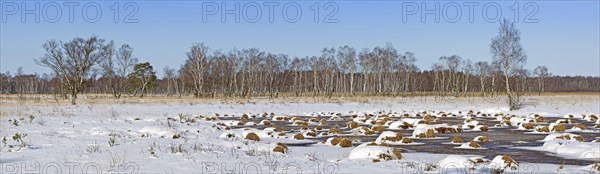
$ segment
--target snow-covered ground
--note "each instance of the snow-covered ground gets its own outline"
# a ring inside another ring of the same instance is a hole
[[[468,111],[528,118],[533,112],[547,118],[573,115],[578,122],[585,122],[585,116],[600,114],[600,96],[544,96],[527,98],[525,107],[517,111],[508,111],[503,99],[464,98],[460,99],[431,97],[370,100],[359,102],[320,102],[260,101],[240,103],[227,103],[216,101],[133,103],[99,104],[82,104],[78,106],[2,103],[0,122],[0,138],[4,139],[0,147],[0,173],[54,173],[90,173],[98,171],[105,173],[268,173],[276,172],[331,173],[462,173],[469,171],[473,173],[497,171],[528,173],[576,173],[593,172],[595,166],[582,166],[546,164],[542,158],[536,163],[526,163],[514,158],[515,165],[502,156],[485,159],[480,156],[461,154],[438,154],[406,151],[396,155],[397,149],[376,143],[362,142],[347,148],[310,139],[298,140],[292,137],[297,133],[287,132],[281,134],[274,129],[247,129],[224,126],[228,124],[237,125],[235,120],[213,120],[215,115],[241,117],[245,114],[260,117],[264,112],[268,120],[276,120],[270,116],[306,116],[310,118],[339,112],[343,115],[384,112],[399,114],[395,121],[403,119],[416,125],[415,118],[400,118],[401,113],[410,113],[411,117],[416,113],[425,111],[439,115],[440,111],[457,114],[461,118]],[[600,143],[549,139],[541,146],[528,148],[532,150],[544,151],[570,159],[600,161]],[[285,153],[273,152],[279,142],[286,144]],[[260,137],[259,141],[245,139],[249,133],[254,133]],[[358,116],[355,121],[362,121],[359,125],[371,128],[370,124]],[[291,146],[295,143],[308,145],[304,146]],[[482,131],[469,129],[465,123],[466,131]],[[244,125],[253,125],[246,121]],[[591,128],[587,131],[597,131]],[[518,130],[516,125],[511,127]]]

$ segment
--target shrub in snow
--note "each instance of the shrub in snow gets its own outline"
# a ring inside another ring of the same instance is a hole
[[[479,144],[476,142],[467,142],[469,143],[465,143],[460,146],[462,148],[481,148],[480,144]]]
[[[390,131],[386,131],[382,133],[378,137],[375,142],[379,144],[389,142],[400,142],[402,139],[402,135],[403,134]]]
[[[255,133],[254,132],[250,132],[246,134],[245,139],[256,141],[260,141],[260,140],[259,136]]]
[[[550,130],[556,132],[564,132],[566,129],[564,124],[560,123],[554,124],[556,123],[553,123],[549,125]]]
[[[488,167],[495,170],[500,173],[504,172],[506,170],[516,170],[518,169],[518,165],[517,163],[511,156],[507,155],[498,155],[492,160]]]
[[[366,127],[361,126],[352,130],[355,133],[360,133],[366,135],[372,135],[374,132],[368,128]]]
[[[323,129],[322,126],[315,126],[317,127],[313,128],[313,130],[318,131]]]
[[[598,120],[598,116],[594,115],[586,115],[584,119],[591,122],[596,122]]]
[[[594,128],[600,128],[600,124],[595,124]]]
[[[367,143],[360,145],[352,150],[349,155],[348,159],[371,159],[375,162],[377,162],[381,160],[398,160],[402,158],[401,152],[397,149],[392,147],[381,146],[375,145],[370,145]]]
[[[334,128],[330,128],[328,132],[330,134],[339,134],[339,129],[336,127],[332,127]]]
[[[488,142],[489,140],[490,139],[486,136],[478,136],[474,138],[473,141],[476,142]]]
[[[455,136],[454,138],[453,136],[452,143],[462,143],[462,141],[461,137]]]
[[[281,143],[277,143],[277,145],[273,148],[273,152],[286,153],[288,148],[285,144]]]
[[[300,140],[304,140],[304,138],[305,138],[303,134],[297,133],[299,134],[294,135],[293,138],[293,139]]]
[[[434,138],[435,136],[434,130],[429,128],[427,128],[419,127],[415,129],[412,134],[414,138]]]
[[[549,127],[544,125],[545,126],[536,126],[536,128],[535,128],[537,132],[550,132],[550,131]]]
[[[347,123],[347,127],[351,129],[357,128],[358,127],[358,123],[354,121],[351,121]]]
[[[308,126],[308,123],[304,122],[306,121],[299,120],[295,120],[294,122],[293,120],[293,125],[302,126]]]
[[[290,119],[284,116],[274,116],[272,119],[272,121],[286,121]]]
[[[586,126],[582,124],[577,124],[575,125],[570,129],[575,130],[585,130],[586,128]]]
[[[538,123],[541,122],[545,121],[543,120],[545,119],[541,116],[536,114],[534,116],[534,121]]]
[[[474,127],[473,130],[480,131],[488,131],[489,127],[488,129],[488,126],[484,125],[478,125]]]
[[[248,114],[243,114],[240,119],[244,120],[249,118]]]
[[[374,125],[371,129],[372,131],[381,133],[381,132],[385,131],[385,127],[381,125]]]
[[[320,121],[319,125],[324,126],[328,125],[327,121],[323,119],[323,120]]]
[[[349,140],[345,138],[342,138],[340,141],[339,146],[344,148],[351,147],[352,147],[352,142]]]
[[[600,172],[600,163],[597,163],[590,165],[591,169],[594,171]]]
[[[555,123],[567,124],[571,124],[575,123],[575,120],[573,119],[558,119]]]
[[[269,125],[272,123],[268,120],[263,120],[259,123],[262,125]]]
[[[327,144],[335,146],[339,144],[341,140],[340,138],[336,137],[331,137],[330,139],[329,137],[326,141],[326,145]]]
[[[553,133],[548,135],[542,140],[544,141],[548,141],[556,139],[566,140],[575,141],[580,141],[580,142],[584,141],[583,137],[579,135],[568,133]]]
[[[501,126],[508,126],[506,127],[511,126],[512,126],[511,122],[508,120],[502,120],[500,123]]]
[[[306,131],[305,136],[315,137],[318,135],[314,132],[307,132]]]
[[[534,124],[532,123],[526,122],[528,123],[521,123],[520,122],[519,127],[518,129],[525,130],[529,130],[534,129]]]
[[[413,127],[412,125],[406,122],[402,121],[396,121],[389,124],[389,126],[390,129],[407,129]]]

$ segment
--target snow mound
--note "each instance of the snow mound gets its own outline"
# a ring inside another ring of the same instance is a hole
[[[495,157],[488,166],[489,168],[494,169],[501,171],[510,170],[518,170],[518,163],[511,157],[507,155],[499,155]]]
[[[579,135],[574,134],[570,133],[552,133],[548,135],[542,140],[540,141],[548,141],[558,139],[572,141],[583,141],[583,137],[582,137]]]
[[[555,153],[560,156],[571,158],[582,159],[600,159],[600,147],[597,142],[583,142],[564,140],[560,140],[556,139],[545,142],[541,148],[544,151]]]
[[[473,168],[475,167],[475,163],[468,158],[464,156],[456,155],[449,155],[449,156],[441,160],[438,164],[440,173],[444,173],[444,171],[448,171],[448,169],[462,169],[466,170],[467,169]]]
[[[384,160],[397,160],[402,158],[399,150],[395,148],[376,145],[372,145],[372,143],[363,143],[355,148],[351,151],[348,158],[351,159],[363,159]]]

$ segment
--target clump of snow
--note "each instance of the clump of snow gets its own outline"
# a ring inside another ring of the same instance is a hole
[[[475,163],[467,157],[459,155],[449,155],[449,156],[445,158],[438,163],[438,169],[442,174],[446,171],[454,171],[451,169],[463,169],[465,170],[470,169],[474,169],[475,167]]]
[[[392,147],[388,147],[384,146],[374,145],[370,143],[363,143],[355,148],[351,151],[348,157],[350,159],[363,159],[384,160],[397,160],[402,158],[400,151],[397,149]]]
[[[541,148],[541,150],[550,152],[555,153],[560,156],[563,156],[571,158],[582,159],[600,159],[600,147],[597,142],[583,142],[564,140],[560,140],[556,139],[554,140],[546,141]]]
[[[510,171],[514,171],[518,170],[518,163],[511,157],[507,155],[499,155],[495,157],[488,166],[488,168],[494,169],[500,172]]]

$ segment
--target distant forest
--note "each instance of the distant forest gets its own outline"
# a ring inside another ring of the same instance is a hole
[[[187,59],[179,69],[167,67],[162,68],[164,76],[156,79],[154,69],[148,62],[142,75],[134,79],[135,72],[140,70],[132,48],[125,44],[118,49],[109,50],[111,55],[104,54],[104,59],[98,61],[82,79],[81,93],[94,94],[111,94],[117,98],[122,95],[139,96],[145,93],[178,97],[185,96],[208,97],[243,97],[266,96],[270,97],[289,96],[351,96],[355,95],[366,96],[376,95],[385,96],[440,95],[458,96],[475,95],[497,95],[505,90],[502,69],[494,62],[473,62],[457,55],[440,57],[438,62],[424,70],[414,65],[417,59],[413,52],[400,53],[390,44],[370,49],[357,50],[349,46],[323,49],[320,55],[308,57],[290,57],[284,54],[273,54],[254,48],[250,49],[232,50],[225,52],[218,50],[212,51],[203,44],[194,44],[186,54]],[[570,76],[561,76],[551,75],[547,67],[539,66],[533,70],[517,69],[510,78],[516,92],[600,92],[600,77]],[[70,90],[65,84],[66,79],[55,74],[25,74],[20,69],[13,74],[9,72],[0,73],[1,94],[63,94],[66,99]],[[139,83],[144,75],[148,75],[147,82]],[[112,42],[106,45],[113,47]]]

